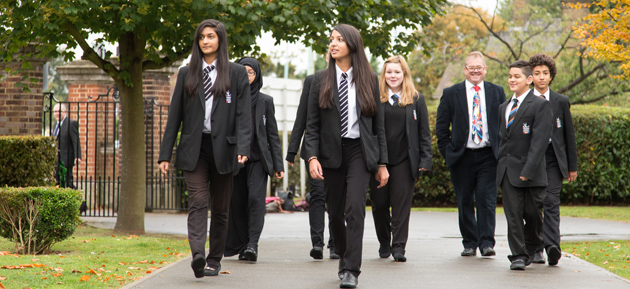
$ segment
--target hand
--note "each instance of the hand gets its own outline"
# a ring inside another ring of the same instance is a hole
[[[74,163],[74,165],[78,167],[82,162],[83,161],[79,158],[75,158]]]
[[[577,171],[570,171],[569,174],[568,179],[567,177],[568,182],[572,182],[576,180],[577,176]]]
[[[275,177],[278,179],[280,179],[284,177],[284,172],[282,171],[277,171],[279,172],[275,172]]]
[[[164,161],[160,163],[159,166],[160,172],[161,170],[164,175],[167,175],[169,167],[169,163],[168,161]]]
[[[247,162],[248,158],[247,156],[239,155],[238,156],[238,160],[239,164],[245,164],[243,163]]]
[[[324,178],[322,170],[321,165],[317,159],[314,159],[309,162],[309,171],[311,175],[312,178],[316,180],[323,180]]]
[[[528,178],[522,176],[518,177],[523,181],[528,181]]]
[[[420,171],[428,171],[428,170],[422,167],[421,167],[417,170]]]
[[[295,166],[294,165],[294,162],[287,161],[287,164],[291,167]]]
[[[379,167],[379,168],[376,174],[375,175],[375,179],[379,182],[379,186],[378,184],[377,188],[381,188],[385,186],[387,183],[389,178],[389,174],[387,168],[385,167]]]

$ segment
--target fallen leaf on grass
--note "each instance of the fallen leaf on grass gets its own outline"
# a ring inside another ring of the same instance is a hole
[[[45,265],[41,264],[34,263],[32,264],[26,264],[13,266],[5,265],[0,267],[2,269],[18,269],[29,268],[42,267]]]
[[[97,274],[97,272],[92,269],[90,269],[90,270],[85,273]]]
[[[0,251],[0,256],[5,255],[10,255],[10,252],[8,251]]]
[[[81,275],[80,281],[88,281],[90,278],[91,277],[87,275],[83,275],[82,277]]]
[[[41,278],[43,279],[41,280],[44,280],[48,278],[45,276]]]
[[[6,277],[0,276],[0,281],[5,280],[8,278]]]
[[[78,270],[72,270],[72,273],[76,274],[77,273],[82,273],[82,271]]]
[[[126,269],[135,270],[139,270],[142,268],[138,267],[129,267]]]
[[[51,275],[55,277],[59,277],[63,275],[62,273],[51,273]]]
[[[133,263],[135,264],[141,264],[148,263],[148,260],[143,260],[141,261]]]
[[[153,273],[152,272],[151,270],[148,270],[144,273],[149,274]]]
[[[1,282],[0,285],[0,289],[5,289],[5,287]]]

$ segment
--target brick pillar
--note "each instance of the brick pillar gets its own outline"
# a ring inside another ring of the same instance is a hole
[[[24,74],[18,75],[9,75],[4,69],[10,67],[16,69],[22,66],[22,62],[18,62],[0,63],[0,135],[43,135],[43,129],[42,119],[43,113],[43,66],[47,60],[45,59],[27,59],[33,67]],[[27,84],[30,91],[14,85],[19,82]],[[35,49],[30,46],[25,49]]]

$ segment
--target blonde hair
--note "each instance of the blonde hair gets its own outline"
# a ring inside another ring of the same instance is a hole
[[[415,88],[412,80],[409,67],[405,59],[401,55],[397,55],[389,58],[385,61],[380,77],[379,83],[380,89],[380,97],[381,103],[388,102],[389,96],[389,87],[385,79],[386,70],[386,66],[391,63],[396,63],[400,64],[403,74],[402,89],[399,101],[399,106],[403,107],[407,105],[413,104],[414,99],[417,99],[419,96],[418,92]]]
[[[465,67],[467,64],[469,59],[473,58],[477,58],[481,59],[482,62],[484,66],[487,66],[485,60],[485,58],[481,52],[477,51],[472,51],[474,52],[469,53],[466,58],[465,61]]]

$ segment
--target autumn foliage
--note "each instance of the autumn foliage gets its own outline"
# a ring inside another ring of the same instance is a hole
[[[591,13],[584,18],[584,23],[574,27],[574,29],[578,37],[584,39],[583,46],[590,48],[587,52],[587,56],[600,60],[620,63],[620,67],[624,74],[613,76],[619,78],[626,79],[630,78],[630,0],[599,0],[589,4],[566,4],[577,9],[589,7]]]

